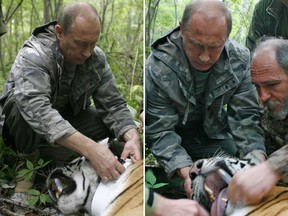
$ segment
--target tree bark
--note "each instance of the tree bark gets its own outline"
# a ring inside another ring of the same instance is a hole
[[[2,8],[2,0],[0,0],[0,37],[6,33],[7,33],[7,28],[4,18]]]

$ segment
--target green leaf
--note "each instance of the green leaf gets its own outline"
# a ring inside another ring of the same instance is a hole
[[[132,93],[134,93],[138,91],[141,92],[143,92],[143,86],[139,85],[136,85],[132,86],[132,87],[131,91],[132,89]]]
[[[37,164],[40,166],[42,166],[44,162],[45,161],[41,158],[39,159]]]
[[[46,161],[43,165],[43,167],[52,162],[50,161]]]
[[[41,166],[44,167],[50,163],[52,161],[50,160],[51,161],[47,161]]]
[[[40,192],[39,191],[34,189],[30,189],[29,191],[28,189],[28,193],[33,196],[39,196],[40,194]]]
[[[46,196],[45,194],[41,194],[40,197],[41,204],[42,202],[45,206],[46,203],[46,199],[47,201]]]
[[[155,184],[151,187],[154,189],[162,187],[168,185],[168,183],[158,183],[156,184]]]
[[[33,174],[33,171],[31,171],[25,175],[24,178],[25,181],[29,181],[29,178],[30,180]]]
[[[29,170],[33,170],[34,168],[34,166],[32,162],[28,160],[26,160],[26,165]]]
[[[36,167],[35,166],[34,170],[39,170],[37,169],[43,168],[48,165],[51,161],[46,161],[45,164],[43,159],[39,159],[39,160]]]
[[[46,197],[46,202],[48,203],[52,203],[50,204],[54,203],[54,202],[49,195],[45,195]]]
[[[145,181],[151,184],[152,185],[154,185],[156,182],[156,178],[152,170],[150,169],[148,169],[145,174]]]
[[[146,182],[145,183],[146,187],[151,188],[152,188],[154,187],[150,184]]]
[[[34,196],[30,198],[29,201],[29,206],[31,207],[35,206],[39,198],[36,196]]]
[[[14,176],[15,178],[16,172],[15,174],[15,169],[13,169],[9,167],[7,167],[7,169],[9,176],[13,178]]]
[[[32,171],[27,169],[23,169],[19,171],[18,170],[17,177],[24,177],[30,172]]]

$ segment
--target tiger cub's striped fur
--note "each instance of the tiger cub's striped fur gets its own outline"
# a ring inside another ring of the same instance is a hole
[[[125,171],[118,180],[103,183],[97,174],[86,158],[80,157],[71,162],[67,166],[54,169],[50,174],[47,180],[47,185],[50,196],[56,202],[59,209],[64,215],[76,215],[81,211],[93,216],[132,215],[143,216],[143,160],[139,161],[128,166]],[[98,189],[102,188],[102,194],[96,195]]]
[[[222,154],[206,159],[196,161],[192,167],[190,175],[193,183],[192,187],[193,195],[193,199],[197,201],[209,211],[211,211],[211,216],[221,216],[225,215],[230,216],[244,216],[248,215],[255,216],[271,216],[288,215],[288,187],[275,186],[274,188],[259,205],[251,206],[244,205],[240,203],[236,205],[232,205],[226,197],[225,198],[221,197],[225,192],[225,188],[227,187],[227,183],[220,176],[217,171],[220,168],[226,171],[231,177],[240,170],[246,169],[259,163],[261,163],[253,153],[249,154],[242,160],[235,158],[228,157]],[[247,179],[247,181],[253,181],[248,179]]]
[[[231,205],[226,211],[226,215],[237,216],[242,216],[246,215],[253,216],[287,216],[288,214],[288,187],[275,186],[272,191],[268,194],[260,204],[253,206],[233,206]]]

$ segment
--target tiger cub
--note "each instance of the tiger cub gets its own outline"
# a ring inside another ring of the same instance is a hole
[[[253,206],[246,206],[238,202],[236,205],[231,204],[227,198],[226,193],[227,183],[220,176],[217,171],[220,168],[226,171],[231,177],[240,170],[248,168],[259,163],[260,163],[252,153],[247,155],[245,159],[242,160],[235,158],[228,157],[222,154],[206,159],[199,160],[195,162],[191,169],[190,176],[192,180],[192,187],[193,195],[192,199],[196,200],[210,212],[212,216],[244,216],[248,215],[255,216],[271,216],[288,215],[288,187],[275,186],[273,190],[268,195],[260,204]]]
[[[124,165],[126,169],[119,179],[113,181],[103,182],[85,157],[81,157],[72,161],[66,166],[54,169],[50,174],[47,180],[47,185],[48,191],[51,197],[57,204],[58,209],[65,215],[78,215],[79,212],[85,213],[92,216],[133,215],[143,215],[143,160],[133,163],[129,159],[125,161]]]

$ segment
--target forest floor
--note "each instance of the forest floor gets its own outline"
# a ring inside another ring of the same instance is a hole
[[[42,207],[30,207],[28,203],[29,196],[25,193],[14,193],[13,195],[5,198],[4,197],[0,197],[0,215],[7,216],[63,216],[57,209],[52,206]]]
[[[32,196],[28,193],[14,193],[13,185],[5,190],[2,188],[0,195],[0,216],[63,216],[49,197],[46,187],[44,177],[37,177],[32,188],[37,190],[47,198],[45,204],[37,202],[37,203],[33,205],[29,204],[31,201]]]
[[[67,163],[71,161],[69,158],[67,161],[61,161],[65,157],[65,153],[62,148],[57,148],[57,158],[53,158],[50,163],[46,166],[42,168],[36,170],[36,177],[34,181],[33,188],[35,190],[37,190],[37,194],[24,193],[14,193],[15,183],[8,181],[4,185],[0,183],[0,216],[59,216],[63,216],[60,212],[56,207],[56,205],[49,196],[47,187],[46,186],[46,180],[49,174],[55,167],[60,166]],[[53,150],[49,153],[47,149],[45,149],[47,157],[48,158],[44,158],[44,161],[48,161],[50,154]],[[10,155],[9,159],[9,163],[12,168]],[[17,163],[17,158],[14,158],[14,163]],[[35,197],[39,197],[37,201],[35,201]],[[54,161],[59,161],[59,164]],[[3,163],[3,166],[8,166]],[[45,198],[43,203],[43,197]],[[34,199],[34,202],[31,200]],[[1,174],[0,179],[1,181]],[[52,147],[49,148],[52,149]],[[0,169],[1,172],[1,166]]]

